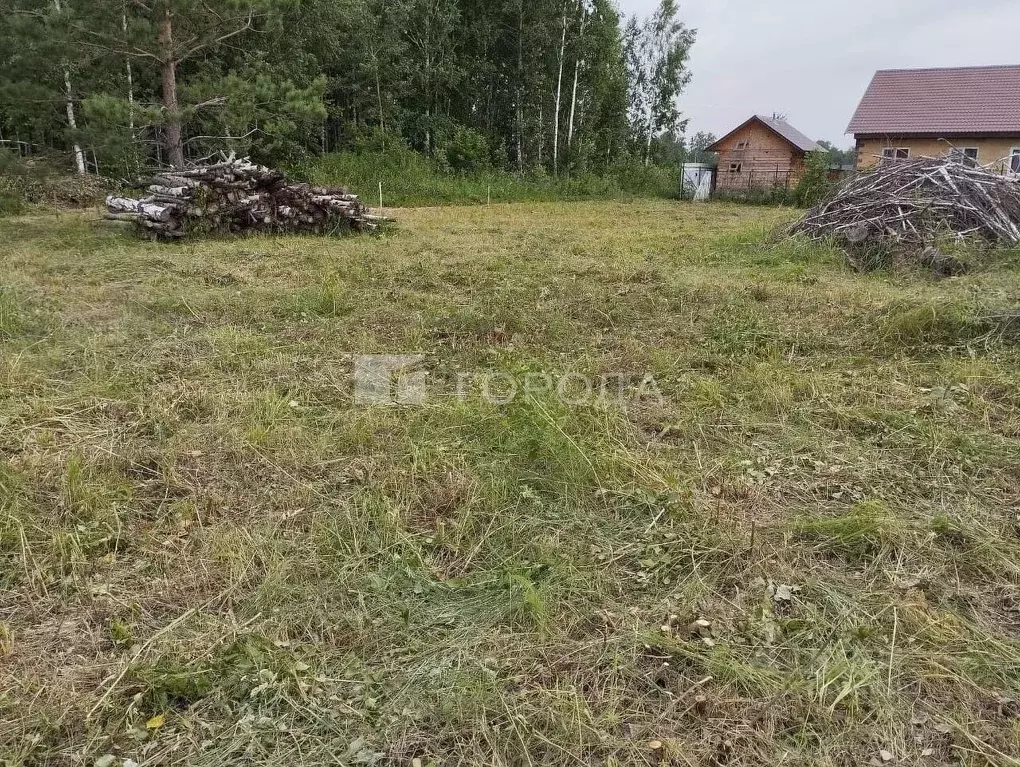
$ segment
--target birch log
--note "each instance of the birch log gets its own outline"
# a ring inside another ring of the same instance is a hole
[[[137,186],[146,190],[148,195],[142,199],[114,196],[107,197],[107,219],[116,222],[133,221],[144,235],[158,239],[180,238],[192,231],[227,233],[257,232],[334,234],[349,231],[370,231],[376,229],[384,218],[370,213],[357,196],[340,187],[314,187],[307,184],[290,184],[283,173],[231,155],[220,162],[177,170],[163,171],[138,182]]]

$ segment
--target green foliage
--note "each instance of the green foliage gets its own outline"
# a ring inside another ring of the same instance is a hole
[[[16,215],[24,211],[23,186],[22,177],[25,171],[21,158],[13,152],[6,150],[0,150],[0,215]]]
[[[379,182],[383,184],[385,206],[405,206],[439,204],[532,201],[551,201],[561,199],[591,199],[649,197],[673,198],[678,192],[677,171],[671,168],[645,167],[639,163],[621,162],[599,174],[586,173],[554,178],[539,168],[525,177],[483,166],[475,172],[454,172],[445,162],[445,153],[431,160],[405,147],[396,147],[384,152],[347,152],[330,154],[317,159],[298,172],[315,183],[347,185],[373,206],[377,203]]]
[[[25,211],[25,206],[22,199],[17,195],[11,192],[0,192],[0,215],[17,215]]]
[[[232,149],[273,165],[296,165],[335,150],[382,151],[404,144],[429,157],[437,169],[477,175],[490,167],[524,176],[540,167],[552,176],[604,174],[631,153],[649,163],[676,164],[684,153],[675,97],[690,78],[685,63],[694,35],[680,21],[675,2],[668,0],[643,24],[640,45],[628,48],[635,66],[628,74],[620,16],[612,0],[343,0],[169,0],[123,4],[68,0],[57,9],[51,0],[7,0],[19,12],[0,15],[0,132],[70,151],[81,144],[87,162],[115,179],[135,176],[142,166],[176,161],[177,146],[189,160]],[[167,60],[175,61],[176,92],[163,93]],[[74,129],[68,119],[65,75],[70,81]],[[640,105],[628,105],[628,90],[640,96]],[[557,93],[555,115],[548,107],[552,93]],[[551,151],[554,135],[559,139],[555,163]]]
[[[695,163],[700,163],[715,166],[718,161],[718,155],[706,151],[708,147],[712,145],[718,140],[714,134],[706,132],[697,132],[690,140],[687,147],[686,159],[690,162]]]
[[[829,167],[829,155],[824,152],[810,152],[806,154],[805,167],[805,172],[794,193],[794,198],[798,205],[805,207],[811,207],[821,201],[829,191],[831,187],[828,177]]]
[[[185,111],[185,116],[191,120],[200,134],[215,137],[195,142],[198,153],[207,154],[225,148],[270,165],[295,164],[305,159],[308,150],[305,138],[316,131],[327,115],[323,100],[327,81],[325,77],[316,77],[305,85],[297,85],[293,80],[284,78],[267,63],[254,63],[246,70],[220,78],[207,76],[193,81],[182,91],[191,103],[201,103],[224,97],[226,102],[217,109]]]
[[[82,103],[82,115],[87,126],[84,132],[84,141],[94,147],[98,147],[97,156],[101,172],[106,176],[133,179],[144,165],[144,149],[139,145],[136,134],[131,125],[158,124],[162,118],[157,109],[130,103],[124,95],[107,93],[96,93],[87,97]]]
[[[643,152],[646,164],[650,159],[651,144],[655,137],[665,132],[681,133],[686,125],[679,111],[678,98],[692,78],[686,65],[696,37],[696,31],[686,27],[679,19],[679,9],[675,0],[661,0],[656,11],[642,22],[635,16],[627,24],[624,35],[630,99],[629,113],[634,132],[635,146]]]
[[[828,161],[831,166],[855,166],[857,159],[857,150],[853,147],[842,150],[837,148],[830,142],[822,140],[817,142],[828,155]]]
[[[445,146],[446,158],[450,168],[455,171],[471,173],[485,169],[489,165],[490,151],[485,136],[477,131],[458,125],[454,130],[453,136]]]

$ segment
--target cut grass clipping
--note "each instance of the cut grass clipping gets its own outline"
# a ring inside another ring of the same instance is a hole
[[[1020,747],[1020,345],[992,321],[1020,299],[1020,260],[1007,256],[962,278],[936,283],[925,274],[852,274],[838,253],[797,241],[767,246],[765,237],[787,212],[643,201],[405,210],[397,229],[379,237],[342,240],[259,238],[159,246],[102,233],[85,214],[0,219],[0,451],[0,762],[6,765],[236,765],[1015,764]],[[548,390],[495,405],[474,389],[451,397],[461,372],[652,376],[661,395],[566,404]],[[353,354],[419,354],[429,396],[423,406],[356,406],[351,378]]]

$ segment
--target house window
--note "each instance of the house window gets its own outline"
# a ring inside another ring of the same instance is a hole
[[[978,166],[979,148],[961,148],[955,147],[950,150],[949,156],[952,160],[959,162],[970,167],[974,167]]]
[[[1020,148],[1015,148],[1011,150],[1010,165],[1010,172],[1020,174]]]
[[[730,173],[740,173],[742,170],[742,163],[730,163]]]
[[[736,148],[739,151],[745,150],[749,148],[749,141],[741,141],[737,143]]]
[[[884,160],[896,161],[909,159],[910,155],[910,148],[898,148],[888,147],[883,149],[882,156]]]

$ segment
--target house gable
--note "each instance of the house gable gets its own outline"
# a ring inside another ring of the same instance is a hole
[[[731,144],[731,140],[739,134],[746,134],[750,131],[758,132],[756,128],[762,128],[782,141],[793,151],[803,154],[812,151],[817,151],[820,147],[791,125],[782,120],[766,118],[759,115],[755,115],[707,148],[706,151],[713,152],[723,151]],[[741,139],[737,138],[738,144]]]

